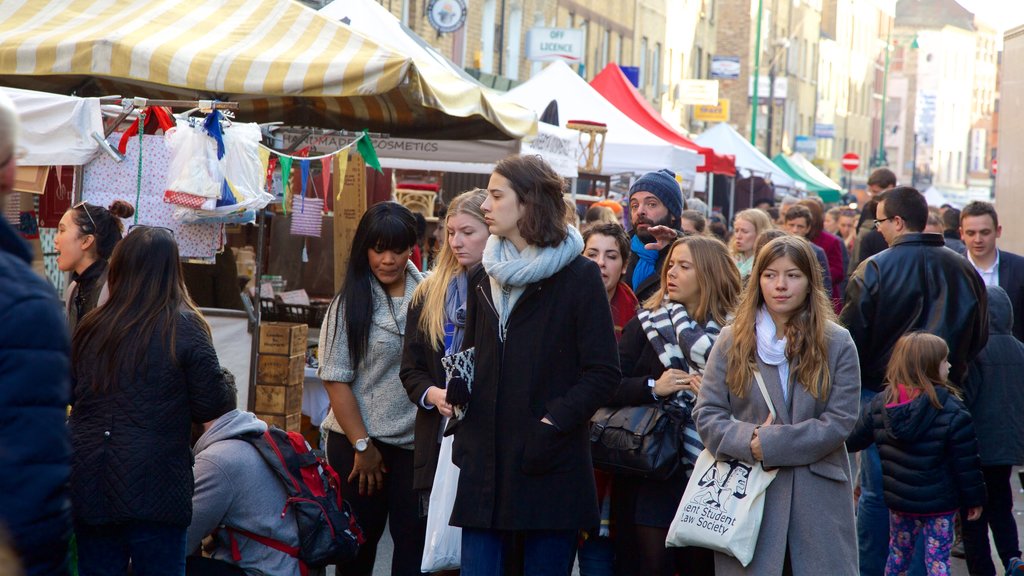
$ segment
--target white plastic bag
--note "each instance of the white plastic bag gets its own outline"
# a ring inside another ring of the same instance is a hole
[[[191,126],[188,122],[178,119],[176,127],[165,134],[166,145],[171,151],[171,159],[168,172],[169,176],[166,190],[215,199],[220,198],[222,189],[223,175],[217,156],[216,142],[200,128]]]
[[[455,436],[447,436],[442,439],[438,464],[435,475],[429,502],[425,542],[421,566],[421,572],[434,572],[442,570],[459,569],[461,562],[461,544],[462,528],[449,525],[454,505],[459,479],[459,469],[452,461],[452,444]]]

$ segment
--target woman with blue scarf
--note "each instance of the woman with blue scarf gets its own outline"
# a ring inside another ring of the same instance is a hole
[[[476,189],[457,196],[449,205],[446,219],[439,224],[444,231],[445,240],[441,247],[436,266],[432,272],[417,288],[409,308],[400,376],[411,401],[419,408],[416,416],[413,489],[420,492],[422,504],[428,503],[439,456],[441,432],[445,419],[452,416],[452,406],[446,402],[445,377],[440,358],[461,350],[465,328],[469,271],[480,263],[489,234],[481,207],[486,197],[486,190]],[[421,506],[421,512],[426,513],[426,506]]]
[[[498,163],[489,181],[483,212],[491,235],[484,250],[482,269],[471,275],[463,350],[475,349],[475,372],[466,411],[454,431],[453,462],[461,469],[451,524],[462,528],[462,576],[501,576],[505,565],[521,566],[521,571],[532,576],[563,576],[572,570],[578,530],[597,526],[599,517],[589,441],[589,421],[596,410],[611,398],[619,378],[614,330],[607,296],[597,265],[581,255],[583,242],[578,230],[566,224],[563,179],[539,156],[512,156]]]

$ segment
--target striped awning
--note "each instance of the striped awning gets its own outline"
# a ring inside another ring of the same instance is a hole
[[[524,135],[481,116],[457,117],[440,110],[420,88],[425,79],[409,58],[385,47],[293,0],[205,0],[187,3],[180,0],[0,0],[0,85],[82,96],[120,95],[126,97],[229,100],[239,102],[238,120],[376,131],[398,136],[510,139]]]

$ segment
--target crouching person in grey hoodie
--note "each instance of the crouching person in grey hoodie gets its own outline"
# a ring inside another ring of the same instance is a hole
[[[214,543],[206,548],[210,559],[189,558],[188,576],[207,574],[244,574],[249,575],[300,576],[298,561],[285,553],[236,533],[229,533],[224,527],[240,529],[294,546],[299,545],[296,521],[289,507],[283,517],[287,495],[280,481],[255,448],[239,436],[264,433],[268,426],[254,415],[231,406],[229,411],[217,419],[204,424],[205,431],[193,449],[195,460],[193,469],[195,481],[192,522],[187,531],[187,551],[196,551],[205,537],[212,534]],[[237,545],[238,555],[233,554],[232,537]]]

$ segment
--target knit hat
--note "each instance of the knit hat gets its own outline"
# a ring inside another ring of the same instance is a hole
[[[646,173],[634,182],[629,191],[630,197],[637,192],[644,191],[654,194],[666,207],[671,215],[679,216],[682,212],[682,206],[683,200],[680,186],[676,180],[674,172],[666,169]]]

